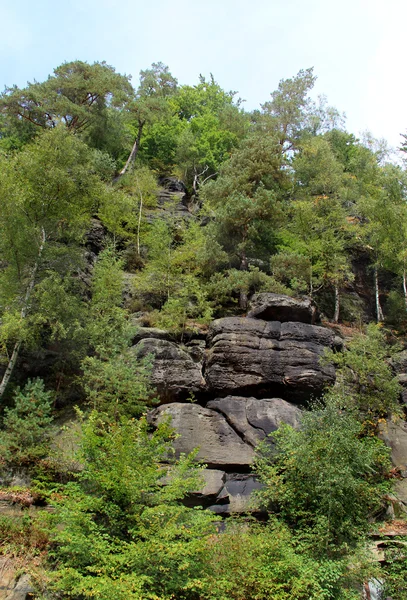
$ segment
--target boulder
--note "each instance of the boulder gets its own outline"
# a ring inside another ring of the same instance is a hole
[[[391,362],[394,370],[397,374],[406,373],[407,373],[407,350],[403,350],[403,351],[398,353],[394,355]]]
[[[212,469],[204,469],[203,476],[206,484],[199,490],[190,495],[186,501],[187,505],[191,506],[195,506],[199,505],[208,508],[217,514],[224,516],[232,514],[250,512],[254,510],[254,506],[252,492],[262,487],[262,484],[257,480],[255,475],[240,473],[227,473],[223,471]]]
[[[171,425],[180,436],[173,442],[177,457],[182,453],[189,453],[196,448],[200,448],[196,458],[206,463],[210,468],[225,469],[247,470],[252,462],[254,455],[253,447],[245,443],[231,425],[226,421],[225,417],[216,411],[194,404],[178,403],[179,402],[160,406],[149,413],[148,419],[151,424],[156,425],[169,417]]]
[[[296,321],[311,324],[318,322],[319,318],[319,313],[315,305],[310,298],[306,297],[299,299],[280,294],[270,293],[258,293],[253,296],[249,304],[250,310],[247,316],[250,318],[255,318],[267,321],[274,321],[287,322]]]
[[[165,402],[178,400],[187,398],[192,394],[198,393],[203,391],[205,387],[205,382],[203,378],[201,364],[194,361],[189,354],[173,343],[167,340],[152,338],[148,338],[141,341],[131,349],[138,357],[144,357],[150,354],[154,356],[152,376],[152,384],[156,388],[161,401]]]
[[[217,514],[225,516],[232,514],[252,512],[255,508],[252,493],[256,490],[261,489],[262,485],[254,475],[248,474],[231,473],[226,475],[226,480],[224,485],[215,502],[208,508]]]
[[[393,465],[397,468],[400,478],[395,484],[394,491],[396,496],[404,505],[407,509],[407,422],[403,421],[399,421],[395,423],[388,421],[381,426],[380,437],[391,450],[391,458]]]
[[[257,397],[278,396],[294,400],[308,399],[312,395],[320,395],[326,385],[334,383],[335,371],[333,365],[321,363],[321,358],[326,348],[333,348],[334,334],[328,329],[310,324],[294,322],[265,321],[257,319],[237,317],[227,317],[213,322],[209,330],[208,339],[209,349],[204,367],[206,383],[209,391],[219,396],[224,396],[230,394],[253,395]]]
[[[296,428],[299,424],[300,409],[278,398],[270,399],[260,399],[229,396],[211,401],[204,408],[196,404],[174,403],[161,406],[149,412],[148,420],[151,424],[156,425],[166,417],[171,417],[171,425],[179,436],[175,441],[175,449],[178,454],[191,452],[194,448],[199,447],[198,459],[213,467],[248,471],[253,460],[255,446],[270,433],[276,430],[282,422],[287,423]]]
[[[217,411],[224,416],[227,421],[247,444],[254,447],[269,434],[277,430],[281,423],[286,423],[294,427],[299,427],[299,419],[301,412],[299,408],[279,398],[267,399],[246,398],[231,396],[213,400],[207,404],[207,408]]]
[[[144,339],[159,339],[164,340],[171,341],[172,337],[170,333],[164,330],[158,328],[152,327],[138,327],[134,335],[133,340],[133,344],[137,344],[140,341]]]

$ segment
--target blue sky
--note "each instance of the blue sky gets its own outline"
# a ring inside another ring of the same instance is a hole
[[[27,81],[44,80],[61,62],[78,59],[90,62],[104,60],[119,72],[133,75],[133,84],[137,84],[139,71],[158,61],[164,62],[181,83],[196,84],[199,75],[212,73],[222,88],[237,90],[249,109],[257,108],[277,86],[280,79],[293,76],[302,68],[313,66],[318,79],[313,95],[326,94],[328,102],[347,114],[347,128],[354,133],[369,129],[375,137],[385,137],[393,147],[400,143],[400,133],[407,131],[407,81],[405,71],[405,24],[407,20],[407,0],[343,0],[336,2],[329,0],[181,0],[117,0],[73,0],[69,3],[47,0],[21,1],[3,5],[0,11],[1,24],[0,47],[0,86],[16,84],[23,87]]]

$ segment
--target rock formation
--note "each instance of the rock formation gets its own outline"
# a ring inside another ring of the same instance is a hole
[[[228,317],[214,321],[210,327],[205,346],[202,340],[190,340],[184,348],[154,332],[149,338],[147,331],[138,335],[139,341],[133,350],[141,357],[151,353],[154,357],[153,380],[162,404],[148,414],[149,423],[156,425],[168,417],[179,436],[175,441],[176,454],[187,453],[198,447],[197,459],[206,464],[203,487],[194,494],[190,502],[199,502],[220,514],[247,511],[250,492],[260,486],[250,471],[257,444],[284,423],[297,428],[301,412],[298,404],[322,393],[325,386],[334,382],[335,374],[333,366],[321,360],[326,348],[332,348],[335,342],[333,333],[328,329],[314,324],[318,319],[318,312],[309,298],[299,300],[276,294],[257,294],[252,300],[248,317]]]

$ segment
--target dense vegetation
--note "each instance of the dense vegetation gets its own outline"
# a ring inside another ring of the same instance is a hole
[[[141,72],[138,88],[107,64],[75,62],[62,65],[44,82],[6,89],[0,98],[0,350],[2,360],[0,462],[4,482],[15,469],[28,469],[33,480],[29,494],[56,509],[49,517],[24,518],[19,522],[0,517],[1,550],[14,555],[41,556],[38,595],[47,598],[125,598],[165,600],[359,599],[362,582],[379,574],[365,545],[374,520],[385,513],[384,495],[391,490],[388,453],[376,436],[380,419],[403,414],[398,401],[400,389],[388,363],[407,327],[407,177],[402,158],[395,161],[384,143],[367,136],[362,141],[346,131],[343,116],[322,98],[315,102],[308,97],[316,78],[309,68],[282,82],[258,111],[247,112],[234,92],[225,92],[214,79],[201,77],[195,86],[180,85],[162,62]],[[214,317],[245,312],[249,295],[259,290],[314,297],[329,321],[355,327],[347,351],[329,357],[338,367],[337,385],[304,414],[299,432],[284,425],[274,436],[275,446],[260,446],[255,467],[264,487],[256,501],[269,511],[268,523],[232,520],[222,533],[211,512],[186,507],[181,501],[199,485],[199,468],[191,455],[175,460],[171,443],[173,433],[168,423],[151,433],[142,415],[156,400],[150,382],[151,358],[138,359],[130,349],[135,330],[130,314],[141,313],[144,323],[171,331],[178,339],[205,328]],[[69,458],[52,443],[55,413],[80,403],[78,453]],[[158,203],[158,188],[166,176],[185,183],[188,210],[181,217],[174,194],[165,205]],[[397,549],[389,559],[388,585],[394,599],[403,597],[405,553]],[[365,303],[356,292],[354,278],[359,264],[365,265]],[[103,232],[101,245],[93,247],[89,232],[96,227]],[[23,497],[28,490],[13,491]]]

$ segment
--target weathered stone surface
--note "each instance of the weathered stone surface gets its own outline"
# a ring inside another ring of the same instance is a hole
[[[392,361],[392,365],[394,369],[397,374],[406,373],[407,373],[407,350],[403,350],[403,351],[398,353],[393,357]]]
[[[252,492],[262,487],[261,483],[257,481],[255,475],[247,474],[231,473],[233,474],[226,474],[226,479],[225,484],[216,500],[209,508],[217,514],[226,516],[232,514],[249,512],[254,509],[254,505]]]
[[[141,358],[151,353],[155,358],[152,375],[152,383],[157,389],[159,395],[162,401],[169,401],[186,398],[192,393],[197,393],[203,390],[205,385],[200,364],[193,361],[190,355],[175,344],[167,340],[147,338],[140,341],[132,350]]]
[[[242,440],[238,434],[227,422],[224,416],[214,410],[202,407],[196,404],[174,403],[158,407],[149,413],[149,422],[156,425],[171,416],[171,425],[180,436],[174,442],[176,454],[191,452],[194,448],[199,447],[197,459],[205,462],[210,467],[222,469],[226,467],[241,469],[247,469],[253,460],[254,452],[253,448]]]
[[[202,476],[204,480],[204,486],[193,494],[199,497],[204,497],[207,499],[216,499],[220,494],[224,486],[226,479],[226,474],[224,471],[215,469],[206,469],[202,472]]]
[[[139,327],[136,332],[133,339],[133,344],[137,344],[140,341],[144,339],[159,339],[164,340],[171,341],[171,334],[164,330],[158,328],[150,327]]]
[[[274,321],[287,322],[296,321],[311,324],[318,322],[319,318],[319,314],[317,308],[310,298],[307,297],[300,299],[284,295],[272,293],[258,293],[253,296],[250,302],[250,310],[247,316],[250,318],[255,318],[267,321]]]
[[[318,326],[302,323],[272,321],[268,322],[256,319],[236,317],[215,320],[211,325],[208,337],[209,349],[205,366],[205,377],[208,388],[213,394],[224,395],[238,393],[246,395],[253,394],[257,397],[276,396],[283,396],[290,399],[301,399],[320,394],[326,385],[334,382],[335,371],[332,365],[322,365],[320,359],[325,349],[333,345],[334,334],[329,330]]]
[[[222,414],[233,428],[246,443],[254,447],[270,433],[277,430],[281,423],[286,423],[294,427],[299,427],[299,419],[301,412],[297,407],[279,398],[267,399],[245,398],[233,396],[226,396],[228,397],[211,401],[207,404],[207,408],[214,410]]]
[[[395,423],[388,421],[381,427],[380,437],[391,450],[391,459],[394,466],[398,468],[398,469],[402,478],[395,483],[394,491],[396,496],[407,508],[407,422],[401,421]]]

